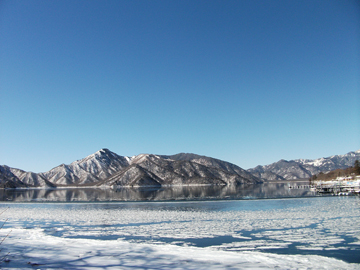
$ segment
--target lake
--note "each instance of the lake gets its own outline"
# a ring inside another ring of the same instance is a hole
[[[289,186],[308,184],[305,182],[293,182],[291,183],[266,183],[258,185],[238,186],[186,186],[160,187],[129,188],[109,189],[93,188],[39,189],[0,189],[0,201],[27,202],[93,202],[100,201],[104,202],[117,201],[160,201],[183,200],[212,200],[245,199],[285,198],[315,196],[316,194],[308,189],[290,189]]]
[[[360,269],[360,197],[315,197],[309,190],[289,189],[287,185],[279,184],[281,188],[271,185],[249,187],[247,191],[214,187],[178,187],[174,189],[142,190],[83,190],[23,191],[12,193],[13,202],[2,202],[0,206],[1,217],[8,220],[0,231],[4,237],[9,233],[2,245],[2,253],[11,252],[8,256],[9,262],[2,262],[2,269],[24,268],[49,269],[120,269],[246,269],[263,268]],[[10,195],[5,191],[2,198],[8,200]]]

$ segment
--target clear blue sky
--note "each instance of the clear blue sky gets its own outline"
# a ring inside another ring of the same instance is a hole
[[[168,154],[187,152],[210,156],[234,163],[245,169],[274,162],[280,159],[313,158],[341,154],[360,149],[360,2],[355,0],[262,1],[252,0],[220,1],[174,0],[96,1],[1,0],[0,8],[0,164],[35,172],[46,171],[62,163],[67,164],[105,148],[124,156],[133,156],[141,153]]]

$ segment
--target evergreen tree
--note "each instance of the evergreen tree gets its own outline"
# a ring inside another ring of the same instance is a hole
[[[359,160],[355,160],[354,164],[355,172],[357,175],[360,175],[360,164]]]

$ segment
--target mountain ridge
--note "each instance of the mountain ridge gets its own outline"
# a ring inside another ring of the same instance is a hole
[[[326,158],[310,159],[281,160],[267,165],[260,165],[251,169],[245,170],[234,164],[214,158],[190,153],[180,153],[173,155],[140,154],[131,157],[121,156],[104,148],[82,159],[77,160],[69,164],[62,164],[46,172],[38,173],[24,171],[4,165],[0,167],[0,188],[16,188],[37,187],[48,188],[82,186],[104,187],[115,186],[137,186],[196,185],[232,185],[260,183],[264,181],[282,181],[308,178],[321,172],[325,173],[337,169],[343,169],[352,166],[356,159],[360,160],[360,150],[350,152],[343,155],[334,155]]]
[[[27,172],[6,166],[0,166],[0,187],[6,188],[23,187],[44,187],[51,188],[58,187],[87,186],[102,187],[125,186],[136,186],[189,185],[231,185],[260,183],[262,181],[245,170],[233,164],[213,158],[187,153],[181,153],[171,156],[148,154],[142,154],[131,157],[127,157],[121,156],[104,148],[82,159],[73,162],[67,165],[62,164],[46,172],[39,173]]]
[[[344,169],[353,166],[355,160],[360,160],[360,150],[352,151],[342,155],[336,155],[314,159],[297,159],[288,161],[283,159],[273,163],[266,165],[259,165],[253,168],[246,170],[264,181],[283,180],[288,180],[301,179],[308,178],[321,172],[325,173],[337,169]]]

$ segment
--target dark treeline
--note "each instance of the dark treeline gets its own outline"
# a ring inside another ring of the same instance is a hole
[[[353,167],[351,167],[343,169],[338,169],[331,171],[327,173],[320,172],[319,174],[311,176],[309,180],[311,181],[318,180],[322,180],[324,181],[336,179],[338,177],[343,177],[360,175],[360,164],[359,160],[356,160]]]

